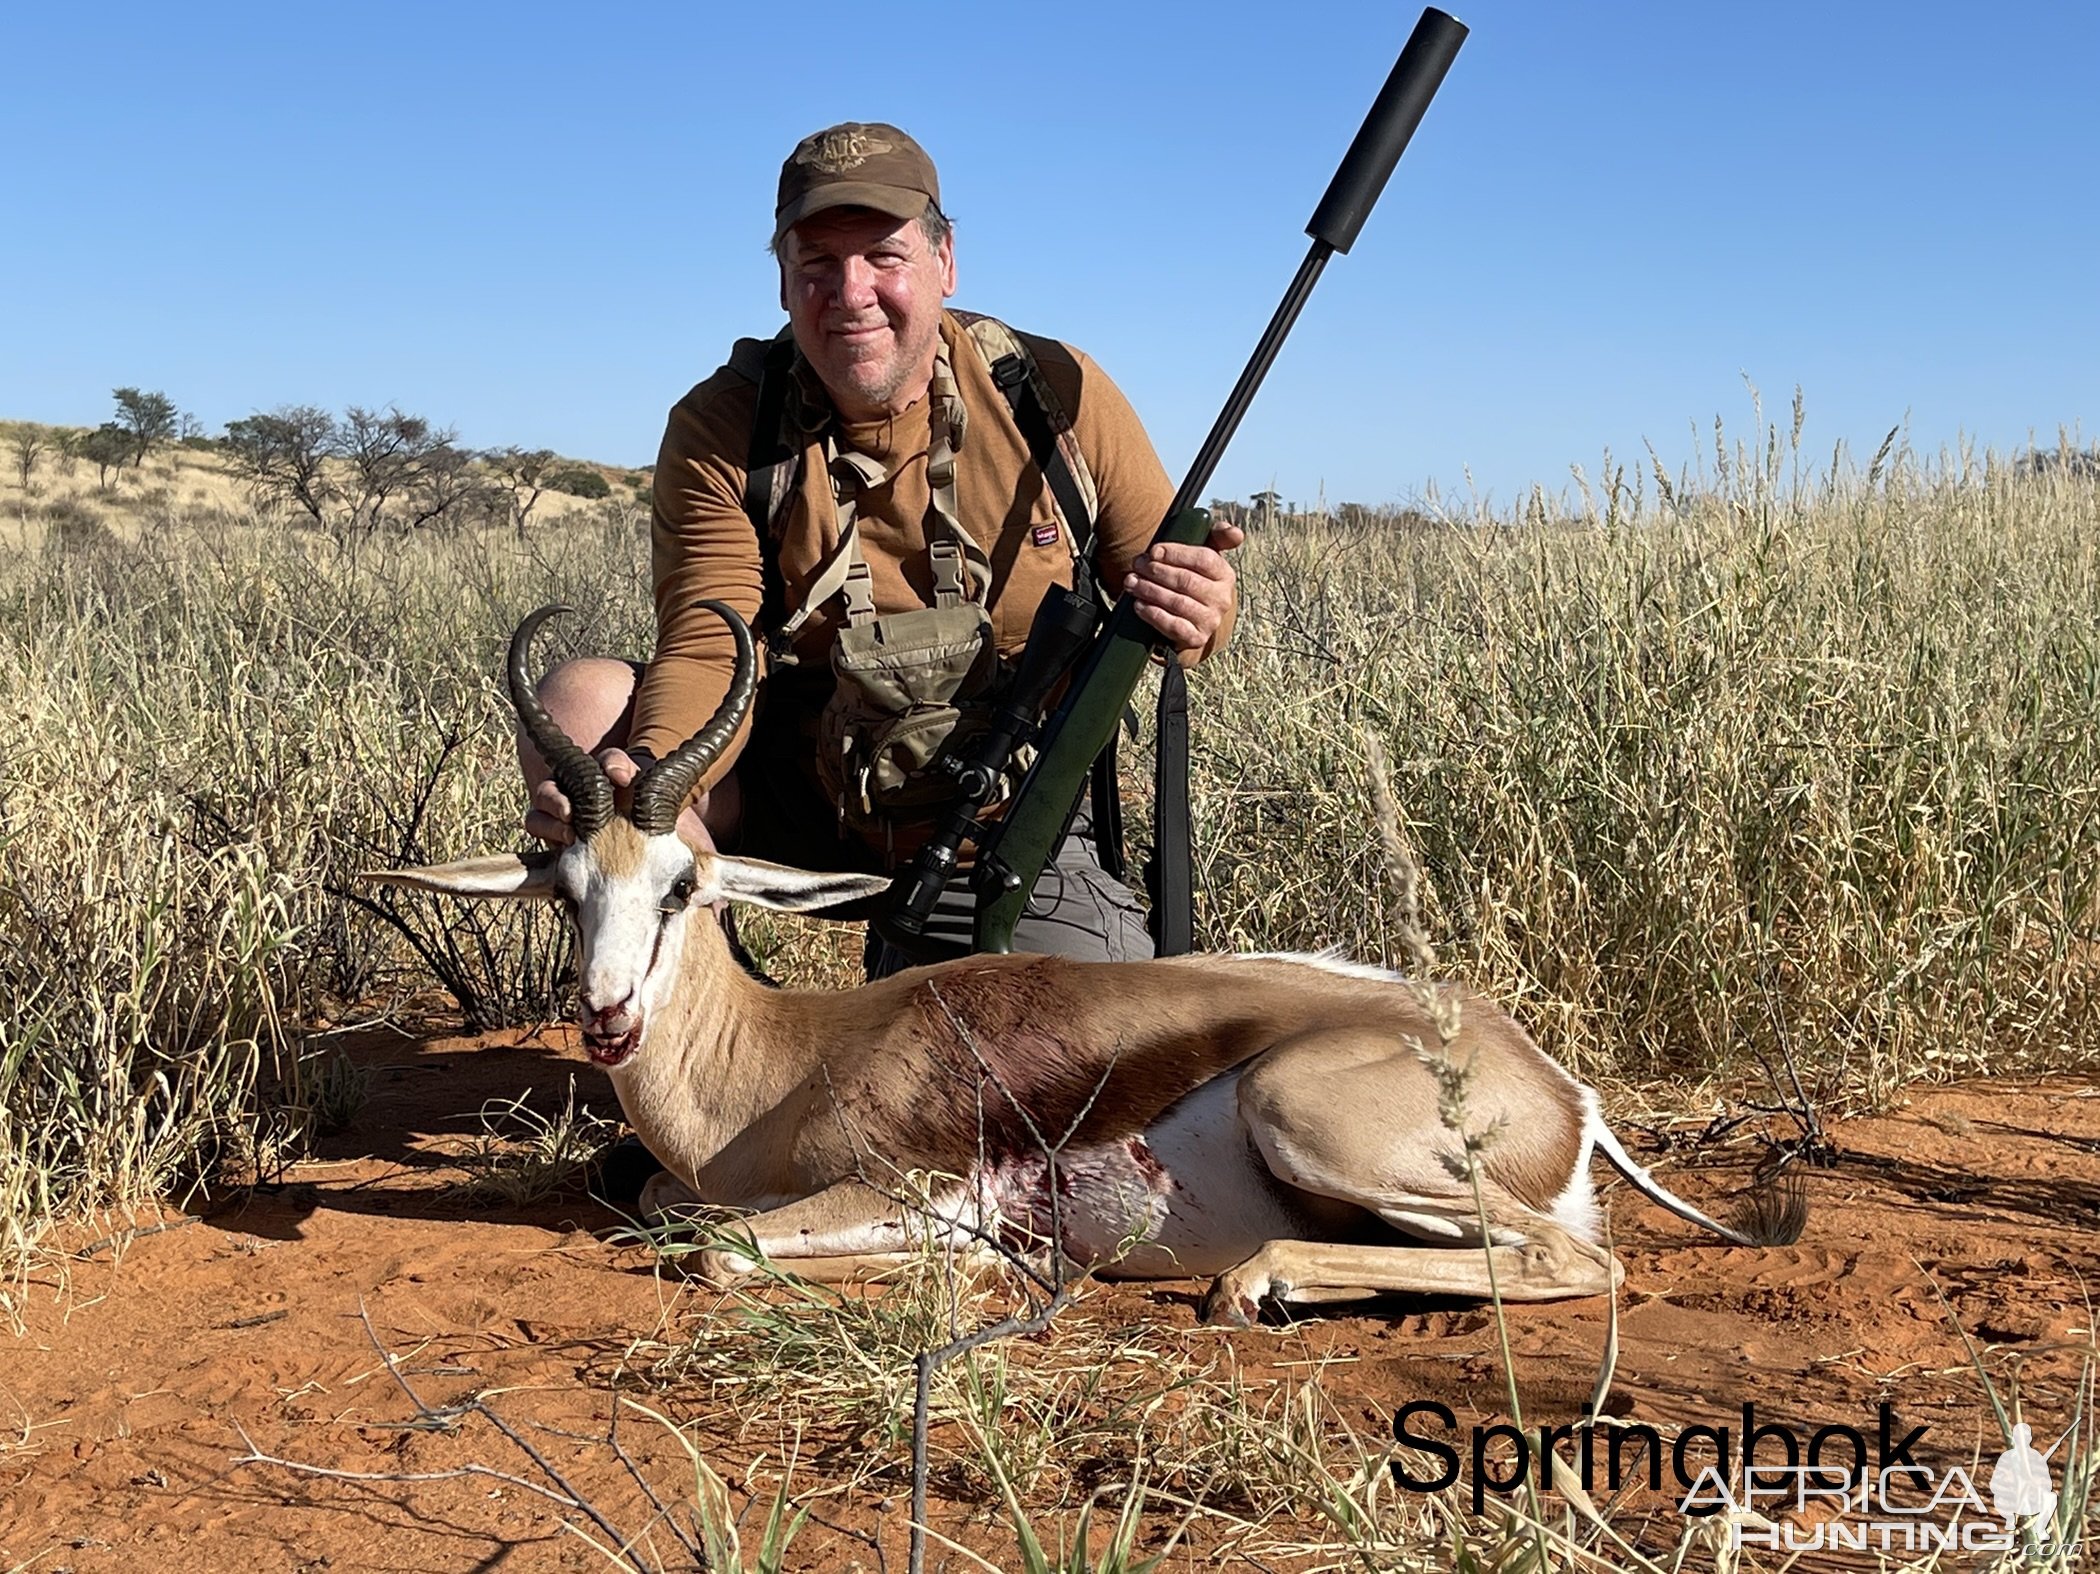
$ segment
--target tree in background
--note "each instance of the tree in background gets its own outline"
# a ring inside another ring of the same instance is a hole
[[[336,452],[348,465],[356,500],[351,507],[349,525],[375,531],[385,525],[397,504],[410,528],[439,518],[469,498],[475,489],[466,473],[468,456],[455,445],[456,433],[391,406],[381,413],[352,405],[338,429]]]
[[[258,503],[297,507],[323,528],[338,532],[375,531],[392,524],[411,529],[439,521],[457,522],[494,507],[497,495],[474,465],[474,454],[457,446],[454,433],[392,406],[381,413],[353,405],[340,420],[316,406],[291,406],[228,423],[225,448],[238,474],[250,484]]]
[[[106,422],[81,438],[78,448],[79,455],[98,467],[98,490],[108,491],[111,470],[121,470],[123,463],[137,451],[134,434],[115,422]]]
[[[22,491],[21,508],[26,518],[28,504],[34,495],[32,485],[35,468],[49,450],[48,436],[37,428],[25,427],[17,432],[10,445]]]
[[[329,511],[337,496],[325,473],[325,462],[335,450],[338,428],[332,415],[316,406],[285,406],[226,424],[226,449],[237,473],[250,485],[259,504],[298,507],[324,528],[331,524]]]
[[[401,499],[401,523],[410,530],[434,523],[455,526],[489,518],[509,506],[476,465],[476,454],[455,445],[447,432],[422,454],[418,467]]]
[[[129,436],[132,446],[130,456],[135,467],[142,466],[152,448],[174,438],[178,429],[179,413],[171,400],[162,392],[145,392],[129,386],[113,390],[118,418],[115,424]]]
[[[547,449],[522,450],[513,446],[489,451],[483,455],[484,460],[509,492],[511,523],[520,535],[524,534],[529,516],[545,490],[548,475],[556,456]]]

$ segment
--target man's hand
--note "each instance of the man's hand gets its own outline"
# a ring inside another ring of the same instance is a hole
[[[567,845],[574,839],[571,827],[572,804],[554,781],[546,780],[535,789],[524,823],[526,833],[555,846]],[[615,790],[615,806],[624,814],[631,808],[631,787],[642,771],[635,760],[619,747],[601,749],[595,757]],[[678,834],[690,845],[702,851],[715,852],[715,843],[702,818],[710,794],[703,794],[682,810],[677,825]]]
[[[1153,544],[1137,560],[1122,589],[1136,604],[1138,616],[1179,652],[1199,656],[1207,652],[1234,605],[1236,574],[1223,554],[1241,546],[1245,533],[1233,524],[1215,523],[1205,543],[1195,546],[1164,542]]]

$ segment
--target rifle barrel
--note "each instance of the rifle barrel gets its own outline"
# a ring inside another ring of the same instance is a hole
[[[1334,248],[1317,238],[1303,261],[1173,499],[1166,516],[1169,521],[1195,507],[1208,486],[1216,468],[1301,311]]]

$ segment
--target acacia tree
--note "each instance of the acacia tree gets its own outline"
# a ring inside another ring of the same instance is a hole
[[[328,511],[339,495],[326,476],[325,464],[338,445],[338,425],[329,413],[311,405],[285,406],[226,424],[227,450],[237,472],[249,483],[258,503],[297,506],[323,528],[331,524]]]
[[[107,491],[112,468],[120,470],[123,463],[136,452],[134,435],[114,422],[106,422],[82,438],[78,446],[78,454],[98,467],[98,490]]]
[[[48,450],[49,444],[45,433],[33,427],[24,427],[17,432],[12,441],[11,446],[22,493],[21,505],[25,514],[32,495],[32,483],[35,469]]]
[[[142,466],[153,446],[173,439],[178,429],[179,413],[171,400],[162,392],[145,392],[128,386],[112,390],[118,417],[116,425],[129,436],[134,467]]]
[[[341,420],[315,406],[288,406],[227,424],[225,445],[238,473],[250,484],[259,503],[296,506],[325,529],[374,531],[392,523],[412,529],[441,520],[456,520],[494,502],[494,492],[473,466],[473,454],[456,446],[453,433],[392,407],[381,413],[353,406]]]
[[[451,464],[448,454],[456,454],[453,431],[434,427],[424,418],[407,414],[392,406],[382,413],[351,405],[339,429],[337,451],[347,463],[355,498],[348,523],[375,531],[387,521],[389,508],[398,500],[406,501],[411,513],[417,506],[411,498]],[[420,524],[433,515],[425,514],[411,522]]]
[[[445,440],[433,445],[425,454],[401,501],[404,527],[414,529],[429,524],[455,525],[479,516],[485,519],[504,504],[475,465],[475,455]]]
[[[509,493],[511,523],[520,536],[524,535],[529,516],[543,493],[555,456],[549,449],[524,450],[514,447],[487,451],[483,457]]]

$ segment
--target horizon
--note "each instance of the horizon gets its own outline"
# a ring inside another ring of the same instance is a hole
[[[652,463],[668,406],[722,362],[731,340],[781,322],[766,236],[778,163],[808,129],[847,118],[899,122],[933,153],[959,237],[960,304],[1078,344],[1124,387],[1178,479],[1307,247],[1302,228],[1419,10],[1352,5],[1281,20],[1253,7],[1081,9],[1041,34],[1013,15],[974,19],[937,94],[918,71],[873,81],[866,50],[782,51],[753,19],[654,11],[608,23],[544,9],[378,7],[348,21],[229,5],[206,17],[19,15],[0,21],[0,46],[14,62],[93,62],[27,74],[0,104],[14,146],[44,149],[0,195],[0,295],[17,304],[0,361],[0,415],[51,424],[98,425],[117,385],[161,390],[208,429],[285,404],[400,406],[483,448],[517,444],[625,468]],[[1473,32],[1353,252],[1333,260],[1207,494],[1393,505],[1476,486],[1498,504],[1596,472],[1604,449],[1645,474],[1649,442],[1672,473],[1751,427],[1751,382],[1775,422],[1804,389],[1807,451],[1870,454],[1892,426],[1926,454],[1962,439],[2010,453],[2093,425],[2100,305],[2085,275],[2100,247],[2100,218],[2072,195],[2100,149],[2100,116],[2082,64],[2100,55],[2100,14],[2028,5],[1984,26],[1954,5],[1767,8],[1729,16],[1629,3],[1581,9],[1492,1],[1457,9]],[[849,37],[861,13],[826,6],[802,18],[808,38]],[[764,78],[738,62],[793,60]]]

